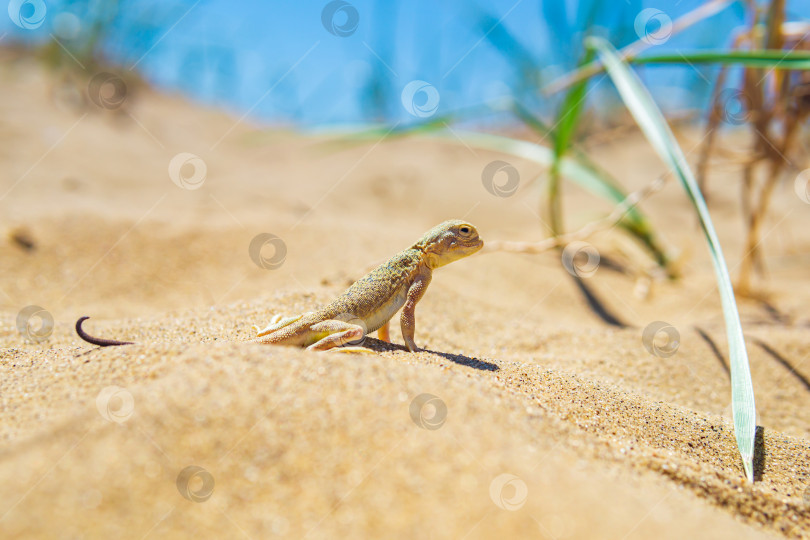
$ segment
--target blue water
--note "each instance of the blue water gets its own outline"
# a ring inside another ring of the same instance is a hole
[[[123,71],[133,70],[158,87],[183,93],[200,102],[220,106],[260,121],[309,127],[373,122],[414,121],[492,103],[511,95],[539,112],[552,113],[555,101],[539,95],[540,86],[574,67],[582,54],[582,34],[588,26],[620,47],[638,39],[637,17],[646,8],[658,9],[671,21],[704,2],[697,0],[645,2],[637,0],[586,1],[496,0],[487,2],[419,0],[356,0],[334,3],[322,1],[225,1],[129,0],[125,2],[12,0],[10,11],[23,14],[22,24],[36,28],[20,28],[10,17],[0,16],[0,34],[6,34],[2,42],[40,43],[56,38],[69,50],[77,50],[87,43],[95,23],[104,23],[98,48]],[[644,67],[642,76],[666,110],[705,106],[714,67],[686,67]],[[744,22],[742,4],[735,4],[717,15],[651,48],[656,52],[728,47],[733,30]],[[604,80],[588,100],[598,110],[615,106],[615,98]],[[794,18],[810,16],[810,1],[790,0],[787,7]],[[415,93],[403,100],[402,93],[411,81],[424,81],[410,86]],[[656,32],[658,18],[646,30]]]

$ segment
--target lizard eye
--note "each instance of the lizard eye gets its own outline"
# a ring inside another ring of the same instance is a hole
[[[464,235],[468,235],[472,232],[471,231],[470,227],[466,226],[462,226],[459,230],[460,233]]]

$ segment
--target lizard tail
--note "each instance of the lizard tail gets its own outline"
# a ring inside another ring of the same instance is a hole
[[[128,342],[98,338],[88,335],[82,328],[82,323],[90,317],[85,316],[78,319],[75,326],[78,336],[83,340],[94,345],[101,346],[99,347],[116,346],[135,344],[132,342]]]

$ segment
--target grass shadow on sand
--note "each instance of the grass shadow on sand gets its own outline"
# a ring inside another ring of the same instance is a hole
[[[762,340],[756,339],[755,343],[765,352],[791,373],[804,387],[806,390],[810,391],[810,380],[797,370],[794,366],[788,359]]]
[[[755,431],[754,454],[754,461],[753,465],[754,471],[754,482],[762,480],[763,472],[765,470],[766,462],[766,456],[764,438],[764,426],[757,426]]]
[[[708,333],[700,327],[694,326],[693,328],[706,343],[708,345],[714,356],[718,361],[729,379],[730,381],[730,369],[724,357],[716,343]]]
[[[571,276],[592,312],[598,316],[603,322],[611,326],[627,329],[628,325],[621,320],[618,316],[611,312],[604,302],[600,299],[592,288],[585,283],[581,277],[574,275]]]

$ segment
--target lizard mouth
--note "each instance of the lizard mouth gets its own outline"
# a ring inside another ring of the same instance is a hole
[[[483,240],[479,239],[476,239],[473,241],[463,243],[461,247],[466,250],[470,250],[471,253],[477,252],[479,250],[483,248],[484,244]]]
[[[450,243],[444,250],[436,251],[432,252],[433,258],[432,266],[435,268],[442,266],[454,261],[471,255],[477,252],[483,248],[484,242],[478,237],[473,239],[453,239]]]

